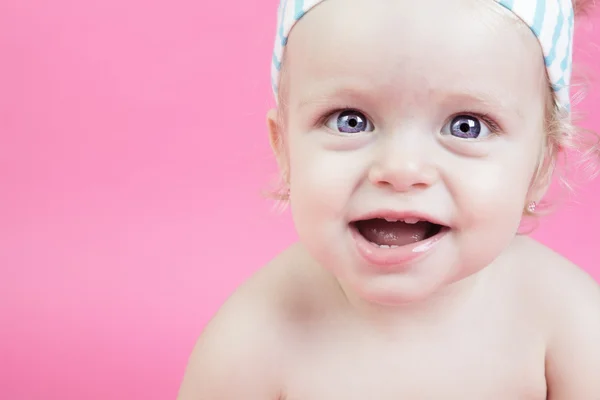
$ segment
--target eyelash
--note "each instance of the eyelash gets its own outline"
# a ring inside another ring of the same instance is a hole
[[[455,114],[452,119],[460,115],[464,115],[474,117],[480,119],[487,124],[492,134],[498,134],[502,132],[502,129],[498,123],[488,114],[484,113],[470,112],[467,111],[463,113]]]
[[[320,127],[324,125],[327,121],[330,118],[335,114],[345,111],[350,110],[360,111],[358,109],[351,107],[347,106],[349,107],[334,108],[329,111],[322,113],[320,117],[318,117],[314,124],[316,127]],[[369,118],[369,116],[365,114],[366,117]],[[360,112],[364,114],[361,110]]]
[[[486,113],[473,112],[469,111],[463,111],[465,112],[456,113],[450,117],[450,121],[458,116],[468,116],[476,118],[481,120],[487,124],[492,134],[498,134],[503,131],[501,127],[495,120],[495,119]],[[315,125],[319,127],[323,126],[327,121],[331,117],[336,114],[344,111],[351,110],[358,111],[365,115],[369,120],[372,120],[369,115],[355,108],[351,107],[343,107],[341,108],[336,108],[324,113],[316,120]]]

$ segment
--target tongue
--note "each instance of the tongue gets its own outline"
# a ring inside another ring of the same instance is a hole
[[[409,224],[402,222],[388,222],[382,219],[372,219],[372,220],[357,221],[356,226],[361,234],[368,240],[373,243],[380,245],[395,246],[401,246],[414,243],[426,239],[427,234],[431,227],[431,223],[422,221],[415,224]]]

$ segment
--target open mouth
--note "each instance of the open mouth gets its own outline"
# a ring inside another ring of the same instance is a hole
[[[381,248],[395,248],[418,243],[429,239],[439,234],[444,230],[450,229],[448,227],[428,221],[416,219],[410,219],[398,220],[378,218],[362,220],[352,222],[351,225],[364,239],[372,244]]]

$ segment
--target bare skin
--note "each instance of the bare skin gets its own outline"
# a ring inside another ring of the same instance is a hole
[[[399,320],[397,324],[378,324],[365,320],[350,304],[334,278],[325,270],[316,265],[301,245],[294,245],[259,272],[234,294],[206,328],[195,349],[179,396],[180,400],[246,399],[251,400],[390,399],[559,399],[597,399],[599,382],[595,380],[600,362],[597,340],[600,336],[600,315],[573,323],[575,314],[600,307],[600,292],[595,282],[579,269],[529,238],[517,237],[500,260],[481,272],[477,284],[454,301],[446,299],[442,310],[432,308],[409,320]],[[560,380],[576,376],[571,386]]]
[[[300,243],[280,255],[232,296],[206,328],[195,349],[180,394],[179,400],[298,400],[499,399],[600,400],[600,292],[596,283],[574,265],[530,239],[516,235],[527,203],[542,199],[549,183],[538,171],[547,136],[545,120],[549,89],[540,45],[530,29],[492,0],[327,0],[308,13],[290,34],[281,89],[285,107],[268,112],[269,132],[275,155],[290,189],[290,205]],[[392,220],[417,217],[448,228],[432,248],[406,250],[417,258],[386,263],[393,247],[357,234],[356,221],[383,218],[392,211]],[[464,132],[456,132],[456,121],[467,121]]]

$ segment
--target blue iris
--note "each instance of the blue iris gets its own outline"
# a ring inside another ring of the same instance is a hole
[[[481,122],[476,118],[469,116],[465,115],[461,115],[454,118],[451,123],[450,128],[450,133],[455,136],[461,138],[469,139],[473,139],[479,137],[482,129]]]
[[[368,126],[368,121],[366,117],[361,113],[357,111],[353,110],[346,110],[339,115],[337,119],[337,126],[340,132],[347,133],[358,133],[367,130]]]

